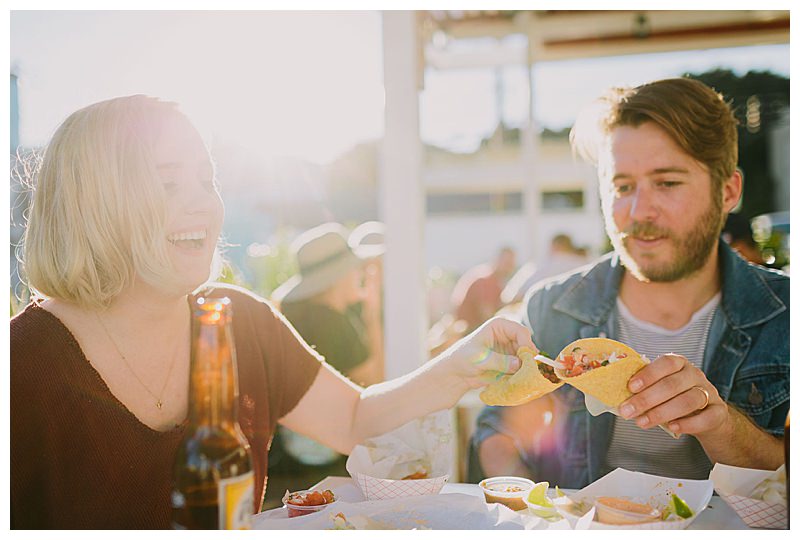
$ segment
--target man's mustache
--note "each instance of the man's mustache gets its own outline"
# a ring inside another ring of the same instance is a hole
[[[657,226],[651,223],[645,223],[635,222],[624,229],[620,231],[623,239],[631,236],[639,238],[644,237],[671,237],[671,234],[669,230]]]

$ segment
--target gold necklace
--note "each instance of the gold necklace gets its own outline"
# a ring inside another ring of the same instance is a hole
[[[171,373],[176,362],[177,344],[173,353],[171,362],[166,377],[159,393],[159,395],[154,394],[146,384],[144,383],[131,366],[113,338],[97,312],[95,312],[96,317],[100,325],[103,329],[106,335],[119,355],[122,359],[128,369],[133,375],[139,383],[156,401],[156,407],[160,410],[162,409],[163,405],[162,397],[167,384],[171,377]]]

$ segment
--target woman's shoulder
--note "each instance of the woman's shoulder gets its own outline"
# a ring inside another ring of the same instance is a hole
[[[31,302],[20,312],[10,319],[10,338],[12,351],[17,347],[22,347],[26,345],[47,346],[51,341],[45,338],[53,335],[60,336],[65,328],[58,318],[35,302]]]
[[[58,317],[36,303],[31,303],[10,320],[10,355],[12,376],[29,372],[41,374],[41,369],[52,369],[52,359],[57,357],[63,360],[69,357],[81,354],[81,350],[75,338]]]

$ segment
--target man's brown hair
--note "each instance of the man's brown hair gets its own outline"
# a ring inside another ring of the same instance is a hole
[[[734,173],[738,158],[738,145],[737,122],[729,104],[725,102],[723,96],[701,82],[686,78],[671,78],[652,82],[631,88],[614,88],[598,100],[595,106],[581,115],[570,133],[570,141],[577,152],[597,165],[599,145],[613,129],[622,126],[637,127],[646,122],[653,122],[670,135],[675,142],[688,154],[708,168],[715,192],[720,189],[725,180]]]

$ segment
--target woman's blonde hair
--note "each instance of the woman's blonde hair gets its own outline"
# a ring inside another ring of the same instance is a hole
[[[151,285],[163,285],[175,280],[172,264],[168,255],[165,228],[165,200],[154,157],[154,147],[165,121],[176,116],[183,117],[176,104],[141,95],[105,100],[74,112],[57,129],[44,153],[41,165],[34,179],[34,192],[24,239],[23,268],[29,287],[39,294],[72,302],[87,308],[104,308],[138,276]]]

